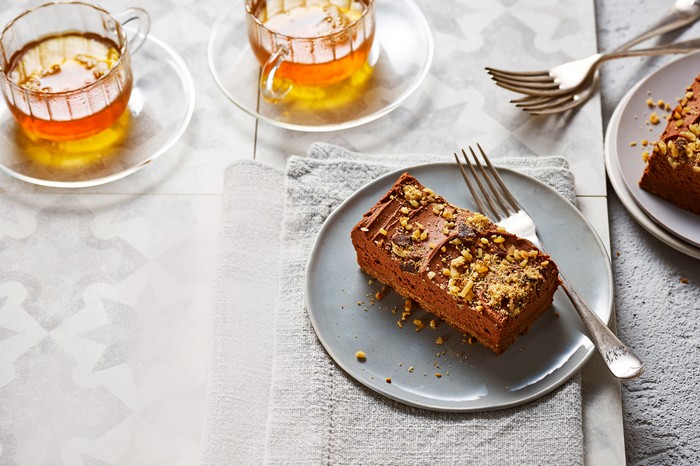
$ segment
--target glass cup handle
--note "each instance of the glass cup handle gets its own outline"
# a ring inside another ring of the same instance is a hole
[[[282,99],[292,90],[292,82],[286,79],[282,80],[278,89],[274,88],[274,81],[275,75],[289,53],[289,49],[285,46],[281,46],[271,55],[263,67],[261,73],[259,87],[264,98],[274,102]]]
[[[135,54],[144,43],[150,30],[151,23],[149,14],[143,9],[138,7],[134,7],[125,10],[115,16],[116,18],[122,26],[123,26],[132,21],[137,20],[138,22],[138,26],[136,32],[128,38],[128,46],[131,54]]]

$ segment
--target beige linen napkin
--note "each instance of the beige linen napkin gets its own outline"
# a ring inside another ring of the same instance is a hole
[[[435,156],[415,155],[395,156],[359,154],[331,145],[314,144],[306,157],[290,157],[285,173],[251,162],[235,164],[227,173],[223,227],[221,238],[222,257],[213,312],[214,334],[204,458],[206,464],[581,464],[583,459],[581,416],[580,376],[575,377],[553,393],[521,407],[482,413],[443,413],[412,408],[378,395],[356,382],[335,365],[318,342],[304,307],[304,271],[315,236],[330,212],[361,186],[392,169],[442,159]],[[499,163],[547,182],[573,202],[573,179],[563,158],[557,157],[498,159]]]

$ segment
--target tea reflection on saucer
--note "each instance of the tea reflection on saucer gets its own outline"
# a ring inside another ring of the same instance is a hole
[[[351,75],[338,83],[325,86],[310,86],[294,85],[285,98],[285,104],[295,111],[328,111],[340,109],[361,98],[366,92],[371,78],[378,53],[374,53],[374,61],[370,53],[370,59]]]
[[[116,154],[118,145],[128,136],[132,118],[129,111],[125,111],[113,125],[97,134],[82,139],[66,141],[53,141],[42,139],[22,129],[18,125],[14,125],[15,136],[20,155],[26,158],[33,163],[51,169],[89,171],[94,164],[103,165]]]

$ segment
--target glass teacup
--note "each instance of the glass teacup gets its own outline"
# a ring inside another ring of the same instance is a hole
[[[349,78],[366,64],[373,44],[375,31],[374,0],[246,0],[247,26],[250,44],[262,68],[259,86],[264,98],[273,102],[284,99],[294,87],[323,88],[341,82]]]
[[[19,124],[29,135],[54,141],[68,141],[82,139],[96,134],[112,126],[126,110],[133,85],[130,54],[135,53],[145,40],[150,26],[149,14],[139,8],[130,8],[115,16],[100,7],[80,2],[59,2],[44,4],[21,13],[5,27],[0,36],[0,85],[9,108]],[[122,25],[133,20],[138,20],[138,31],[128,40]]]

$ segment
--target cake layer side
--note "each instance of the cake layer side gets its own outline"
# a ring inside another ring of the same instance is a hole
[[[382,265],[371,259],[365,254],[358,252],[358,262],[362,270],[384,284],[392,283],[392,288],[400,295],[416,302],[421,308],[437,317],[464,334],[474,336],[480,343],[498,354],[503,353],[516,339],[518,335],[526,333],[534,322],[551,307],[554,293],[559,285],[555,280],[549,283],[549,289],[545,289],[533,303],[508,322],[504,319],[490,319],[486,313],[472,312],[466,312],[463,306],[433,289],[427,292],[423,291],[424,283],[411,283],[412,280],[392,280],[398,272],[385,269]]]
[[[700,165],[696,171],[693,165],[683,167],[675,166],[664,157],[652,155],[645,169],[644,174],[640,182],[640,187],[646,191],[670,202],[677,206],[700,215]]]

